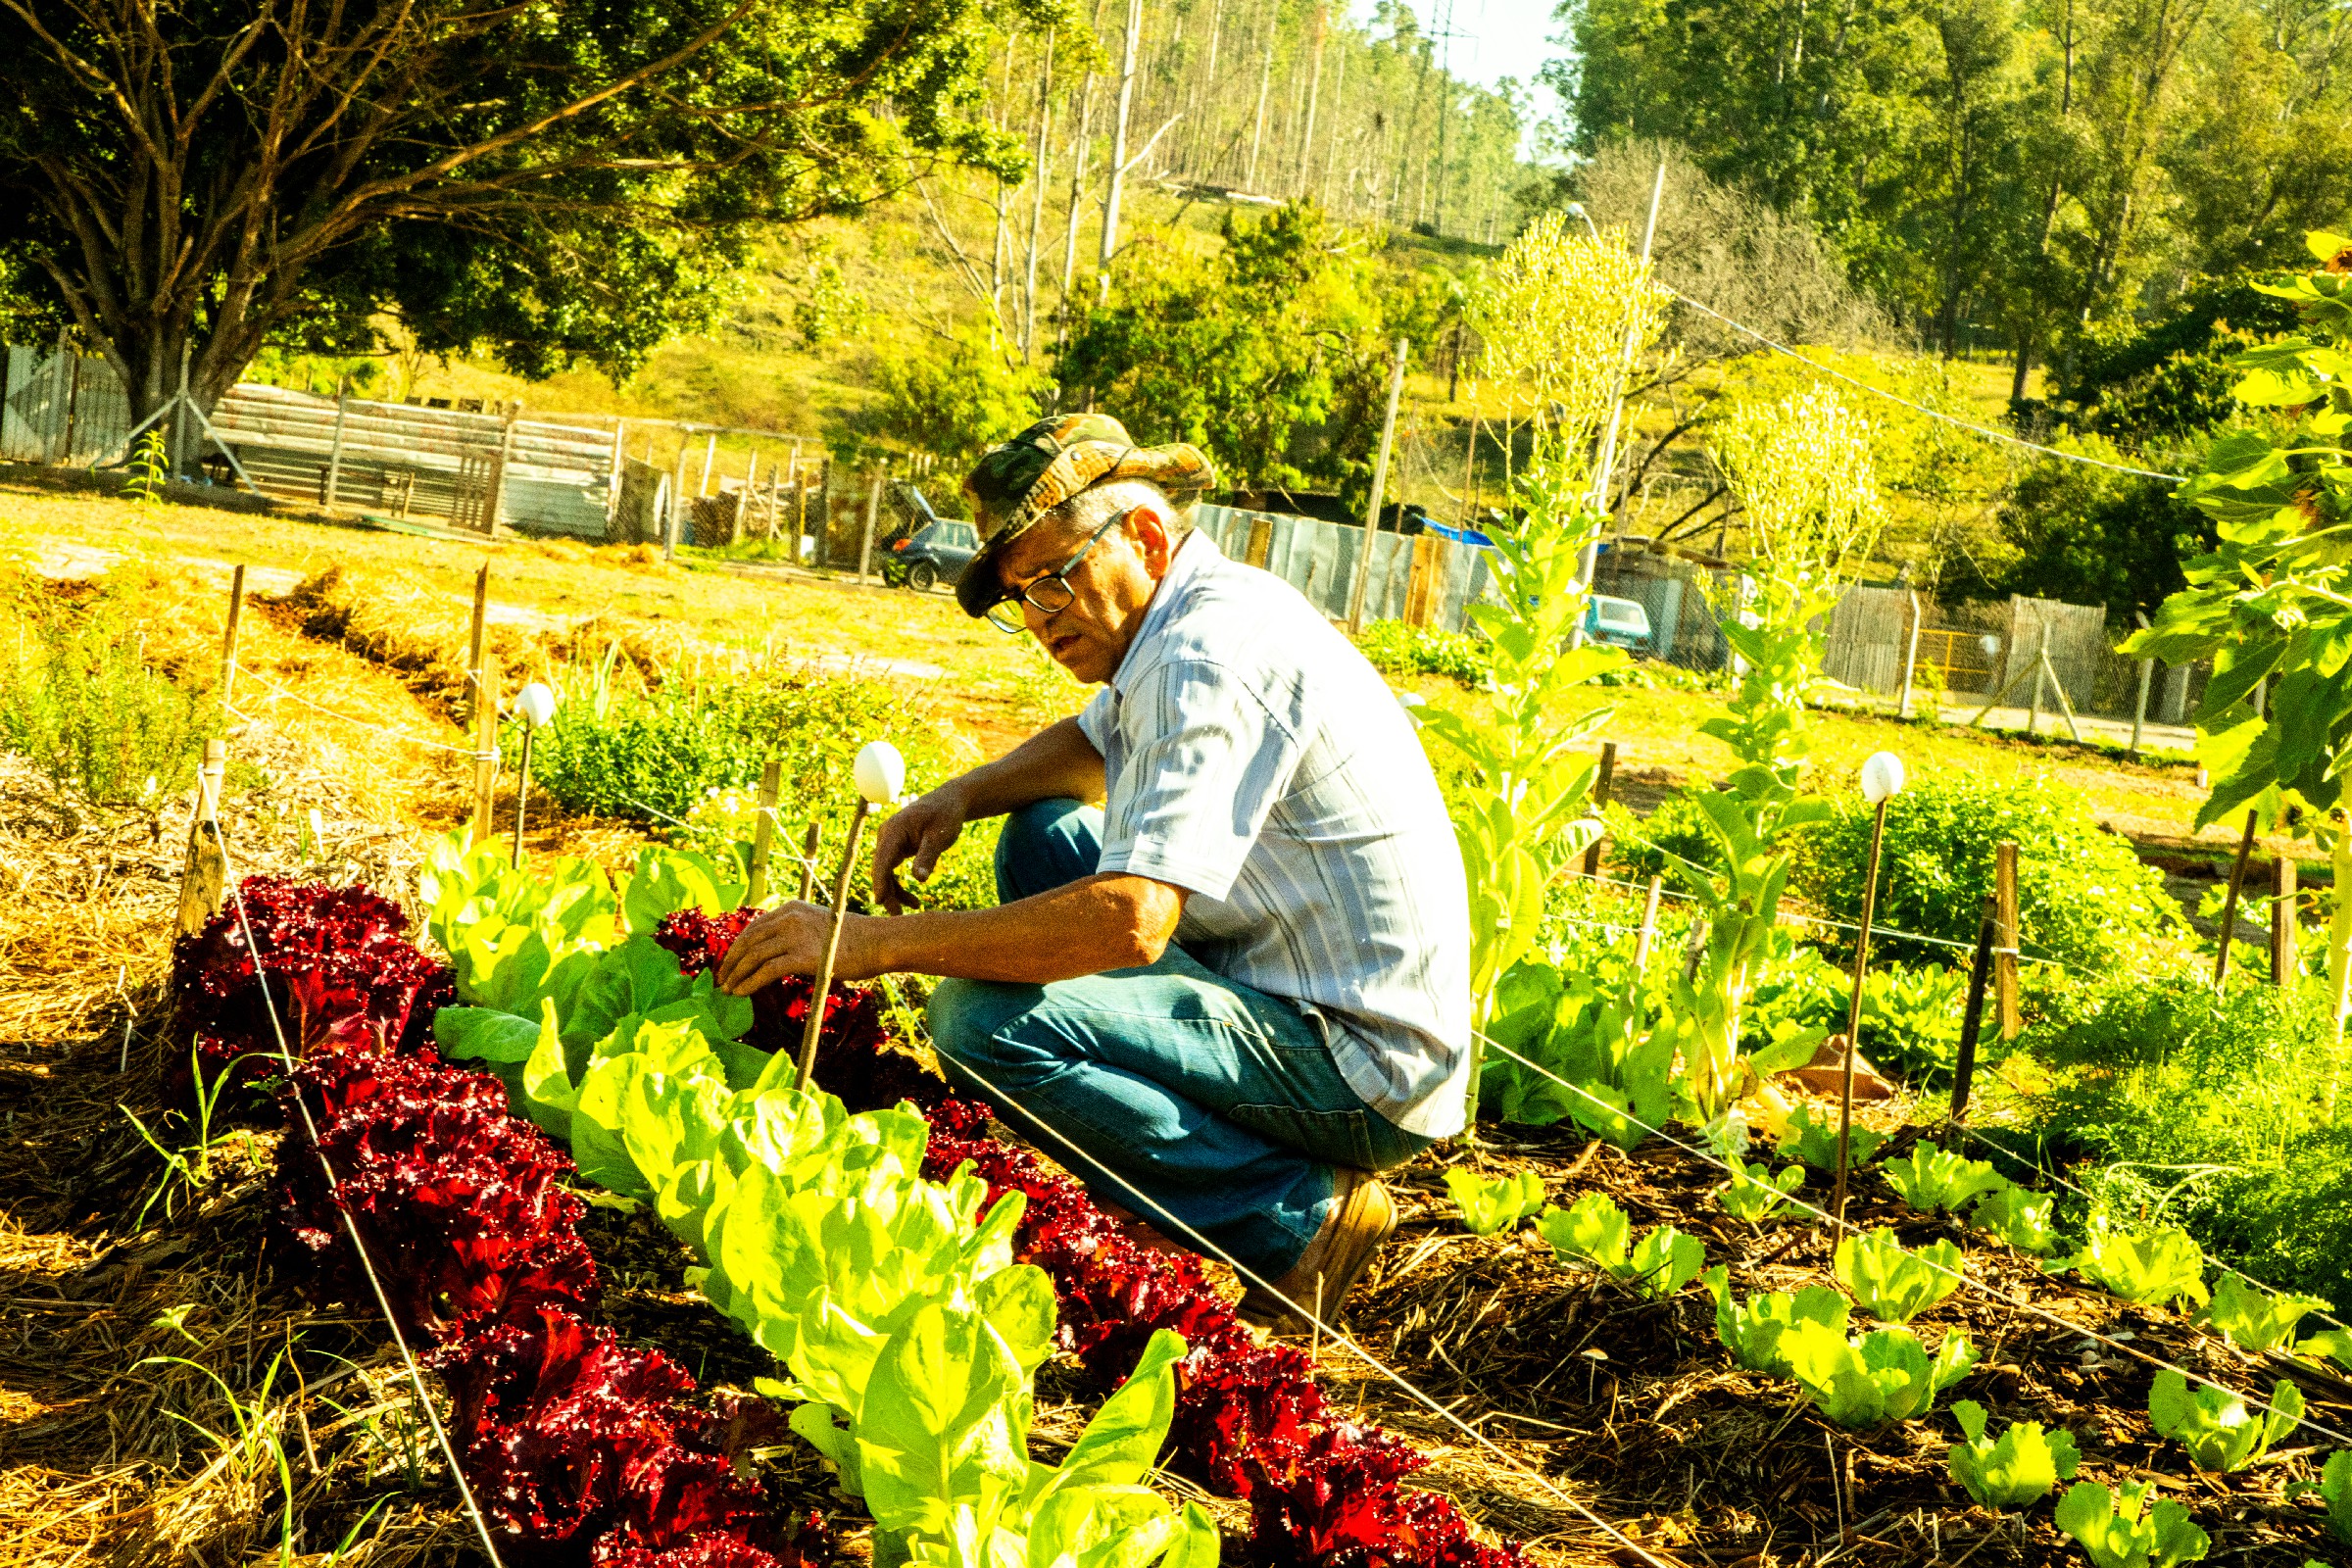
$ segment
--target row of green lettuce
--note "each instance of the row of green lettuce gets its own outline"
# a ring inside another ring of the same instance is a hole
[[[452,957],[461,1004],[435,1015],[438,1049],[500,1074],[519,1110],[570,1148],[583,1178],[651,1208],[700,1262],[692,1278],[706,1298],[789,1369],[789,1380],[760,1380],[760,1392],[794,1404],[789,1424],[823,1453],[877,1522],[876,1563],[1076,1565],[1080,1568],[1212,1568],[1220,1551],[1215,1525],[1195,1503],[1178,1512],[1145,1483],[1172,1419],[1181,1337],[1163,1330],[1056,1467],[1028,1458],[1033,1375],[1054,1345],[1056,1298],[1046,1273],[1010,1259],[1022,1196],[1008,1193],[979,1219],[986,1185],[966,1170],[942,1185],[919,1175],[928,1124],[906,1108],[850,1114],[833,1096],[793,1090],[791,1057],[746,1045],[752,1004],[717,991],[709,972],[689,978],[651,935],[662,916],[692,907],[715,914],[737,906],[743,891],[720,862],[688,851],[649,847],[617,893],[600,868],[580,859],[554,860],[542,876],[513,871],[495,848],[444,841],[421,884],[431,935]]]

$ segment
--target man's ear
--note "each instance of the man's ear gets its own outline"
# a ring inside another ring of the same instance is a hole
[[[1130,515],[1128,525],[1143,556],[1148,573],[1156,581],[1167,572],[1174,549],[1167,518],[1156,504],[1146,503],[1135,508]]]

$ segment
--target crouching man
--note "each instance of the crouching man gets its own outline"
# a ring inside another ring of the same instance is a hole
[[[1102,686],[1081,712],[904,807],[880,830],[872,882],[895,918],[849,918],[837,967],[850,980],[900,970],[945,977],[930,1001],[929,1027],[945,1072],[1085,1180],[1099,1199],[1136,1212],[1176,1243],[1238,1263],[1250,1283],[1242,1315],[1274,1332],[1305,1332],[1299,1307],[1329,1322],[1396,1218],[1375,1174],[1463,1127],[1471,1033],[1464,867],[1436,782],[1402,708],[1369,664],[1298,591],[1266,572],[1230,561],[1187,519],[1211,471],[1194,447],[1136,448],[1113,418],[1089,414],[1043,420],[984,456],[965,484],[985,542],[956,586],[961,608],[1009,634],[1034,636],[1077,679]],[[818,965],[825,911],[790,903],[754,921],[721,964],[720,983],[738,995]],[[899,871],[920,882],[969,824],[999,816],[996,909],[904,913]]]

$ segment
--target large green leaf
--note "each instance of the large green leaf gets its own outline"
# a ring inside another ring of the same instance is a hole
[[[948,1532],[956,1505],[967,1502],[984,1523],[1022,1489],[1030,1469],[1025,1446],[1032,1399],[1023,1371],[1003,1339],[977,1310],[934,1303],[921,1306],[890,1340],[873,1367],[855,1425],[866,1500],[879,1528],[939,1534]]]

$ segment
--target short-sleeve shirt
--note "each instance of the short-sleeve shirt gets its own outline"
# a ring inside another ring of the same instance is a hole
[[[1174,939],[1208,970],[1295,1004],[1321,1034],[1345,1081],[1366,1104],[1406,1132],[1439,1138],[1463,1128],[1471,1032],[1467,890],[1459,849],[1432,770],[1405,709],[1361,654],[1294,588],[1271,574],[1228,559],[1198,531],[1182,541],[1117,671],[1079,715],[1081,728],[1105,760],[1106,797],[1100,870],[1147,875],[1190,894]]]

